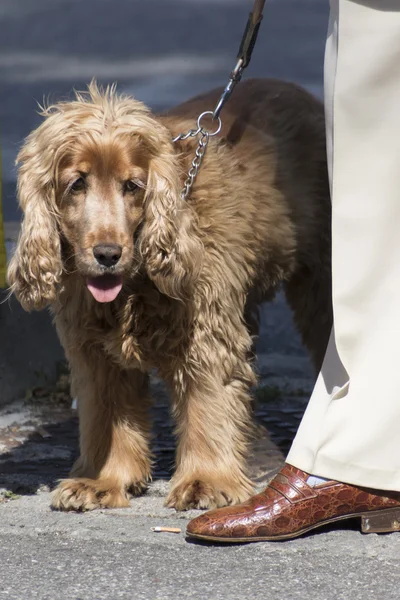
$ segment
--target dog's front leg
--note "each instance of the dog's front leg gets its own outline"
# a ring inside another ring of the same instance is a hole
[[[74,352],[70,359],[73,392],[78,398],[79,423],[80,427],[80,456],[72,468],[71,478],[61,481],[52,496],[52,505],[55,509],[84,511],[102,507],[128,507],[130,495],[142,492],[151,476],[151,458],[148,443],[149,433],[148,412],[148,387],[147,376],[136,370],[122,370],[99,351],[96,353],[91,351],[91,355]]]
[[[201,356],[204,361],[200,369],[197,362],[195,374],[189,364],[183,365],[173,377],[174,401],[174,411],[177,422],[178,445],[175,474],[172,479],[170,492],[166,504],[178,510],[185,510],[191,508],[207,509],[241,502],[251,495],[254,487],[246,474],[246,465],[249,437],[251,431],[250,400],[249,387],[254,378],[251,367],[244,357],[223,345],[215,338],[208,349],[201,347]]]

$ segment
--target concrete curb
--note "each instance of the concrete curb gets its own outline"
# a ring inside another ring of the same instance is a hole
[[[64,356],[49,314],[45,312],[29,314],[23,311],[19,304],[13,299],[0,305],[0,406],[17,399],[24,397],[28,389],[54,382]]]
[[[7,296],[7,290],[0,290],[0,406],[24,396],[29,388],[41,386],[55,381],[59,367],[64,357],[63,351],[60,345],[49,314],[45,311],[31,314],[25,313],[15,299],[5,300]],[[12,249],[17,239],[19,228],[19,222],[5,222],[5,238],[8,257],[12,254]]]

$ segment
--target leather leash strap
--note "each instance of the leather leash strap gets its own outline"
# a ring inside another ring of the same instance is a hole
[[[241,79],[244,70],[250,62],[260,26],[263,16],[263,12],[265,0],[255,0],[252,11],[249,16],[240,45],[236,65],[230,76],[229,81],[222,94],[212,114],[213,120],[218,118],[223,107],[231,95],[235,86]]]
[[[240,46],[237,58],[243,60],[242,69],[246,68],[249,64],[254,47],[257,38],[258,32],[263,16],[263,12],[265,0],[255,0],[252,12],[250,14]]]

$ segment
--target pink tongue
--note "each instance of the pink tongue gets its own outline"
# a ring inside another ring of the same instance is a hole
[[[122,279],[120,276],[108,275],[97,277],[87,279],[87,287],[97,302],[103,303],[112,302],[118,295],[122,287]]]

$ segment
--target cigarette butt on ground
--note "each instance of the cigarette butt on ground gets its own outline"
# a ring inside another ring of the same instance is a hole
[[[181,533],[181,529],[180,528],[166,527],[161,526],[157,526],[155,527],[151,527],[151,531],[154,532],[158,532],[177,533]]]

